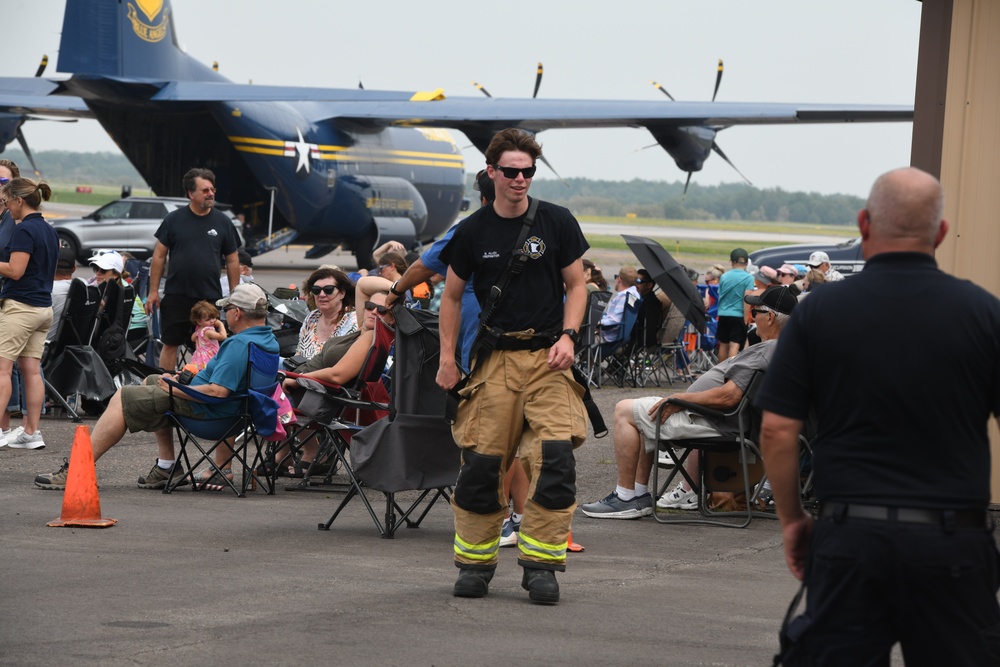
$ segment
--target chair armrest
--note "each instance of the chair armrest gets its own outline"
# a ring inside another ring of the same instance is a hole
[[[246,395],[233,393],[224,398],[207,395],[188,385],[182,384],[173,379],[164,377],[163,380],[169,385],[171,395],[174,389],[176,389],[186,396],[194,399],[194,402],[200,402],[204,404],[218,405],[237,400],[242,400]]]
[[[703,416],[719,419],[724,419],[728,414],[718,410],[677,398],[669,397],[665,403],[661,404],[659,412],[661,413],[667,403],[681,407],[687,410]]]
[[[286,371],[282,374],[289,379],[294,379],[298,381],[300,385],[318,391],[322,389],[328,389],[339,390],[343,388],[341,385],[324,381],[314,377],[289,371]],[[301,380],[305,380],[310,383],[314,383],[320,387],[309,386],[303,383]]]

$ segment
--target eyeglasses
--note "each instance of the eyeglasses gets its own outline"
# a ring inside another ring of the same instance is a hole
[[[761,309],[751,309],[751,311],[752,317],[756,318],[759,315],[772,312],[773,311]]]
[[[327,285],[325,286],[313,286],[309,289],[313,295],[319,295],[322,293],[328,295],[332,295],[339,287],[335,285]]]
[[[223,308],[223,313],[227,313],[234,310],[239,310],[239,307],[232,305],[228,305]]]
[[[374,310],[380,315],[384,315],[390,312],[390,308],[383,305],[380,305],[370,301],[366,301],[364,304],[365,310],[370,311]]]
[[[498,165],[493,165],[495,169],[500,170],[506,179],[513,180],[517,178],[518,174],[522,174],[525,179],[530,179],[536,174],[536,167],[534,166],[523,168],[509,167],[505,167]]]
[[[5,185],[11,181],[11,179],[9,178],[4,177],[0,177],[0,186],[1,186]]]
[[[201,193],[206,194],[213,194],[217,192],[217,190],[214,186],[210,188],[204,188],[200,190]]]
[[[94,268],[95,273],[100,274],[107,273],[111,271],[111,269],[107,269],[96,266],[92,267]]]

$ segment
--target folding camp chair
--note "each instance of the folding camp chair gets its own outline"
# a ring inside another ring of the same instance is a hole
[[[580,330],[580,340],[577,346],[575,364],[590,384],[598,388],[600,387],[600,353],[599,346],[601,342],[598,330],[600,320],[612,295],[609,291],[589,292],[587,309]]]
[[[382,538],[393,538],[399,526],[418,527],[439,498],[448,501],[460,467],[460,450],[454,443],[449,425],[443,417],[447,394],[436,385],[435,379],[440,353],[437,313],[396,307],[396,340],[392,389],[392,409],[388,418],[379,420],[354,435],[350,444],[350,461],[342,460],[351,482],[347,494],[327,521],[318,527],[327,530],[353,498],[360,497]],[[384,493],[385,499],[384,522],[380,521],[365,493],[366,488]],[[397,492],[419,491],[418,497],[404,508],[397,500]],[[416,519],[410,519],[423,506]]]
[[[626,296],[622,320],[618,328],[618,336],[614,341],[601,343],[598,349],[600,358],[599,363],[603,370],[603,375],[620,387],[624,387],[625,383],[633,379],[631,360],[631,354],[634,346],[633,331],[638,315],[639,306],[641,298],[629,292]]]
[[[661,405],[657,415],[654,438],[658,449],[666,452],[673,464],[673,469],[661,485],[658,479],[659,461],[654,461],[650,485],[658,497],[671,488],[676,476],[680,474],[697,494],[699,516],[694,517],[654,507],[653,517],[660,523],[691,523],[717,525],[727,527],[747,527],[754,516],[769,516],[757,509],[764,478],[763,462],[758,442],[761,411],[752,404],[764,377],[764,372],[758,371],[753,374],[749,385],[737,406],[729,412],[723,412],[675,398],[669,398]],[[662,412],[668,403],[701,415],[721,420],[735,417],[739,428],[734,435],[720,434],[714,437],[671,440],[660,440]],[[709,494],[713,491],[742,492],[747,509],[738,511],[712,511],[709,507]],[[697,474],[693,479],[684,468],[684,464],[693,451],[700,454]]]
[[[114,394],[115,386],[111,376],[97,352],[90,343],[100,304],[100,294],[96,287],[86,285],[82,280],[74,279],[70,285],[55,337],[47,343],[41,361],[46,395],[66,411],[68,416],[75,422],[81,421],[76,411],[82,404],[83,398],[101,402]],[[75,408],[69,404],[69,397],[74,397]]]
[[[353,433],[388,414],[389,395],[382,377],[394,341],[395,331],[377,317],[372,345],[355,381],[348,386],[321,382],[293,372],[284,373],[287,377],[298,380],[304,389],[297,406],[300,427],[283,442],[273,446],[269,455],[272,460],[276,452],[288,447],[289,453],[280,460],[270,461],[272,477],[276,476],[278,468],[291,464],[303,472],[300,483],[285,487],[290,491],[303,490],[334,485],[333,477],[341,466],[344,454]],[[313,460],[306,462],[301,461],[303,447],[311,442],[318,444]]]
[[[219,407],[230,406],[235,412],[229,417],[201,419],[182,416],[171,409],[167,414],[174,425],[179,439],[179,453],[170,472],[170,479],[174,480],[173,472],[183,461],[187,474],[166,485],[163,492],[170,493],[184,480],[190,481],[193,490],[201,490],[194,469],[207,462],[211,471],[224,480],[238,497],[245,497],[247,490],[261,483],[269,495],[274,493],[273,479],[265,475],[258,475],[257,470],[264,460],[264,442],[262,437],[273,433],[276,422],[276,406],[271,405],[272,413],[267,412],[268,401],[275,403],[271,397],[277,385],[277,373],[280,361],[279,355],[266,352],[253,343],[248,348],[247,371],[248,386],[245,390],[232,393],[224,398],[210,397],[171,379],[166,380],[171,389],[172,406],[177,392],[197,398],[200,402]],[[239,487],[222,473],[222,469],[231,468],[234,461],[241,465],[242,473]],[[232,450],[222,463],[215,462],[214,454],[223,444]],[[198,451],[189,455],[189,445]]]

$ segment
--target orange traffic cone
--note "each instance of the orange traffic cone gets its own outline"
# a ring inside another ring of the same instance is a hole
[[[62,512],[60,518],[46,525],[52,527],[85,527],[102,528],[109,527],[117,523],[117,519],[102,519],[94,459],[88,426],[81,425],[77,427],[71,452],[66,487],[64,493]]]
[[[569,552],[581,552],[585,551],[585,547],[573,541],[572,531],[569,532],[567,543],[568,543],[567,548]]]

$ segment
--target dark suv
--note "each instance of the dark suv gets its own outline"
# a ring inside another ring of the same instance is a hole
[[[831,267],[846,276],[852,274],[860,272],[864,266],[864,260],[861,254],[861,241],[860,236],[835,245],[823,244],[813,244],[791,245],[761,249],[749,254],[751,262],[756,266],[768,266],[777,268],[784,264],[804,264],[814,251],[824,251],[829,255]]]
[[[111,202],[82,218],[76,219],[59,219],[50,221],[59,237],[61,247],[70,247],[79,261],[83,264],[97,249],[109,249],[121,252],[129,252],[137,258],[144,259],[152,255],[156,242],[154,235],[160,224],[168,212],[187,206],[190,201],[184,198],[160,197],[130,197]],[[238,238],[242,239],[240,224],[230,212],[220,208],[236,227]]]

